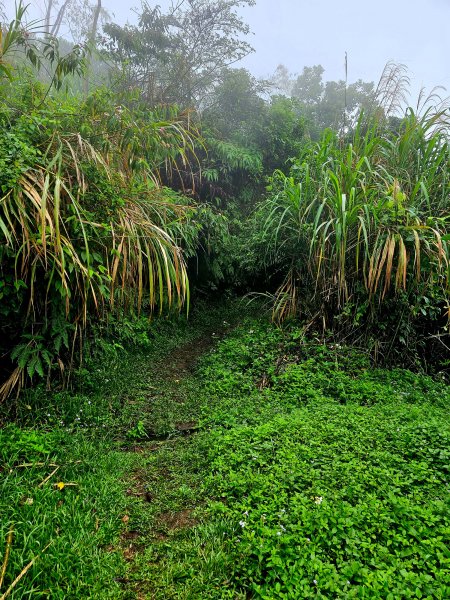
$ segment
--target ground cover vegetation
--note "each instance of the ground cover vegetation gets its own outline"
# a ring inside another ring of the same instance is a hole
[[[0,592],[5,598],[446,598],[450,595],[448,474],[450,232],[449,227],[449,107],[435,92],[407,108],[407,73],[401,65],[387,64],[378,85],[369,82],[323,81],[324,69],[317,64],[294,76],[281,65],[271,79],[260,81],[234,63],[252,50],[238,9],[254,2],[189,0],[164,10],[144,3],[136,26],[115,25],[101,3],[49,2],[44,22],[27,22],[27,8],[19,3],[15,18],[0,30]],[[58,38],[63,22],[76,34],[71,42]]]
[[[4,430],[2,513],[2,535],[6,538],[11,522],[15,531],[6,581],[10,582],[31,557],[40,557],[11,597],[20,597],[33,591],[53,597],[242,598],[246,597],[279,598],[313,597],[446,598],[450,583],[448,548],[448,384],[404,369],[373,369],[369,355],[349,347],[309,340],[297,325],[280,329],[264,318],[244,317],[245,306],[228,304],[205,312],[204,307],[187,322],[185,318],[162,323],[127,350],[117,347],[117,333],[102,348],[103,367],[82,378],[79,394],[59,393],[50,414],[44,390],[29,392],[16,407],[16,424]],[[41,484],[58,467],[51,479]]]

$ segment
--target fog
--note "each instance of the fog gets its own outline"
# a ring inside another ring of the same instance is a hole
[[[450,53],[450,0],[395,0],[379,0],[375,2],[320,0],[257,0],[254,6],[241,8],[241,14],[249,25],[252,32],[249,39],[256,51],[240,63],[258,77],[265,77],[272,74],[279,63],[286,65],[292,73],[299,73],[305,65],[321,64],[325,69],[324,80],[335,80],[344,78],[344,55],[348,52],[348,80],[354,81],[360,78],[367,81],[377,81],[386,62],[391,61],[404,63],[408,68],[412,83],[413,97],[423,85],[430,91],[434,86],[443,86],[450,90],[450,64],[448,60]],[[113,20],[121,24],[136,21],[136,8],[140,4],[135,0],[103,0],[103,7],[110,12]],[[43,14],[44,0],[31,0],[34,17]],[[9,17],[13,12],[13,0],[5,0]],[[165,8],[170,4],[167,0],[151,3]]]

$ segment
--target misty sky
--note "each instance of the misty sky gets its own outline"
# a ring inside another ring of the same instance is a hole
[[[445,86],[450,94],[450,0],[381,0],[366,2],[360,0],[257,0],[255,6],[241,9],[241,13],[253,32],[249,40],[257,51],[240,63],[256,75],[263,77],[272,74],[278,64],[283,63],[293,72],[300,72],[305,65],[321,64],[325,69],[324,80],[344,78],[344,54],[348,51],[349,82],[360,79],[377,81],[386,62],[390,60],[404,63],[408,66],[415,93],[423,84],[428,90],[437,85]],[[136,21],[131,8],[141,5],[139,0],[103,0],[104,7],[114,13],[116,22]],[[44,0],[30,0],[35,7],[44,5]],[[168,0],[160,0],[149,4],[168,5]],[[13,0],[6,0],[6,7],[13,6]]]

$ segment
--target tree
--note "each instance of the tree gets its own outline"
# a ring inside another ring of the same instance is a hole
[[[224,74],[222,81],[208,98],[209,104],[202,112],[202,121],[208,133],[208,155],[205,159],[203,171],[205,178],[213,183],[213,197],[224,199],[238,199],[245,210],[251,209],[257,197],[261,195],[265,182],[265,175],[271,175],[275,169],[286,169],[289,159],[297,156],[303,143],[304,127],[304,120],[301,114],[301,105],[297,100],[279,96],[267,97],[267,93],[270,88],[269,82],[255,79],[246,69],[228,69]]]
[[[324,68],[320,65],[316,65],[311,67],[304,67],[302,74],[297,77],[292,87],[292,95],[305,105],[310,106],[319,104],[324,91],[324,85],[322,79]]]
[[[75,45],[65,54],[61,56],[59,40],[49,33],[44,40],[39,39],[37,32],[39,25],[38,21],[26,24],[26,14],[27,8],[21,1],[17,4],[15,17],[1,35],[0,40],[0,80],[4,77],[12,81],[14,69],[13,63],[9,61],[17,51],[39,72],[42,65],[46,65],[50,85],[48,91],[51,87],[60,88],[66,76],[72,74],[81,75],[86,65],[87,49],[79,45]]]
[[[285,65],[279,64],[276,69],[270,80],[275,89],[280,93],[286,96],[291,96],[294,83],[293,77]]]
[[[283,96],[273,96],[266,106],[264,117],[260,122],[256,123],[255,141],[262,153],[265,173],[271,175],[276,168],[285,171],[290,167],[289,160],[297,157],[304,143],[305,125],[305,120],[302,114],[302,105],[294,98],[287,98]]]
[[[347,86],[344,80],[326,82],[323,93],[317,106],[316,117],[317,125],[322,129],[329,127],[338,130],[352,128],[361,112],[369,110],[373,104],[374,98],[374,84],[364,82],[360,80]]]
[[[126,87],[136,87],[144,91],[150,103],[163,102],[175,102],[183,106],[202,105],[210,90],[220,81],[224,69],[237,62],[252,51],[250,44],[243,39],[249,32],[249,28],[236,13],[236,9],[241,6],[254,4],[256,0],[221,0],[217,3],[210,0],[182,0],[177,3],[173,3],[167,13],[163,13],[159,7],[152,8],[145,2],[137,26],[110,24],[105,27],[106,39],[105,46],[109,57],[121,73]]]
[[[320,64],[309,67],[305,66],[301,74],[296,77],[291,74],[284,65],[279,65],[271,79],[272,83],[280,90],[284,90],[289,95],[300,103],[302,113],[309,122],[310,135],[316,139],[325,128],[332,128],[336,130],[346,130],[353,127],[361,110],[368,111],[373,109],[376,102],[376,92],[373,82],[365,82],[360,79],[350,84],[343,80],[323,82],[324,69]]]
[[[252,138],[255,124],[263,118],[265,109],[265,103],[262,96],[268,89],[267,82],[260,81],[253,77],[250,72],[245,69],[227,69],[223,71],[221,83],[217,85],[208,98],[208,103],[202,112],[203,119],[223,137],[241,142]]]
[[[96,0],[93,4],[87,0],[71,0],[67,10],[65,20],[70,31],[71,39],[78,43],[89,40],[91,45],[95,42],[100,23],[105,24],[111,20],[109,12],[102,5],[102,1]]]

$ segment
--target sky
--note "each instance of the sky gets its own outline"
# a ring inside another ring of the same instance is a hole
[[[292,73],[300,73],[304,67],[320,63],[325,69],[324,80],[344,79],[345,52],[348,53],[348,82],[360,79],[377,82],[384,66],[389,61],[404,63],[408,68],[412,83],[413,97],[423,85],[429,91],[435,86],[444,86],[450,95],[450,0],[339,0],[256,0],[256,6],[240,8],[239,12],[252,30],[249,40],[256,50],[239,65],[248,68],[255,76],[264,77],[271,75],[279,63],[284,64]],[[121,23],[137,19],[131,10],[140,5],[139,0],[103,0],[103,6],[115,15],[115,21]],[[168,6],[168,0],[149,1],[150,5]],[[28,0],[35,8],[44,6],[44,0]],[[15,1],[6,0],[6,6],[10,15]]]

